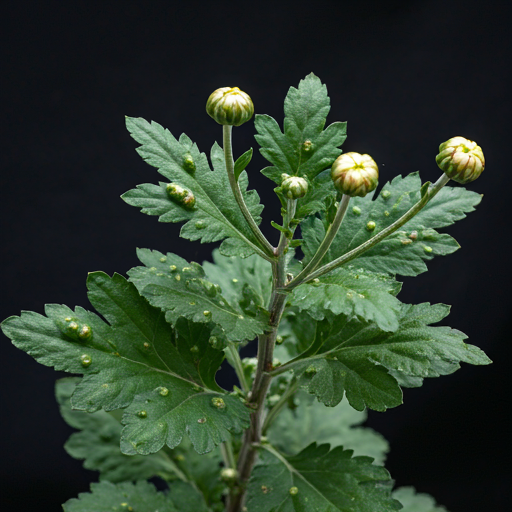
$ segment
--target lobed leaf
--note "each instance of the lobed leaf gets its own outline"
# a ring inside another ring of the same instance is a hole
[[[109,323],[105,322],[98,316],[79,307],[73,311],[65,306],[51,305],[46,306],[46,316],[24,311],[20,317],[10,317],[2,323],[3,332],[13,340],[14,345],[32,355],[38,362],[56,369],[85,375],[70,399],[73,408],[93,412],[102,408],[108,411],[140,403],[140,397],[155,392],[161,398],[152,405],[145,424],[134,426],[132,407],[125,415],[130,425],[124,428],[122,435],[124,454],[149,453],[149,449],[160,450],[155,442],[149,448],[145,440],[155,427],[151,415],[157,405],[159,417],[165,416],[157,426],[160,436],[165,435],[164,441],[172,448],[180,443],[187,430],[195,447],[200,452],[210,451],[221,440],[230,439],[230,432],[239,432],[248,426],[249,412],[237,398],[226,395],[215,382],[215,374],[223,359],[223,352],[212,347],[209,341],[213,326],[209,324],[197,324],[181,318],[174,329],[168,324],[160,310],[151,306],[137,291],[133,285],[116,273],[112,278],[98,271],[89,275],[87,282],[90,301]],[[205,401],[223,398],[226,406],[220,417],[216,409],[205,410]],[[92,334],[85,339],[78,336],[74,324],[82,329],[85,325]],[[197,420],[205,417],[210,420],[208,425],[198,425]]]
[[[379,434],[370,428],[359,426],[367,420],[367,411],[356,411],[345,401],[332,408],[324,406],[301,391],[298,395],[299,404],[295,409],[286,408],[281,412],[269,429],[267,436],[271,443],[281,450],[288,454],[298,453],[315,441],[319,444],[328,443],[331,447],[342,446],[346,449],[353,450],[355,456],[363,455],[371,457],[376,464],[383,464],[386,454],[389,450],[389,446],[386,440]]]
[[[71,395],[80,381],[80,378],[63,378],[56,382],[56,397],[60,407],[61,414],[66,422],[72,427],[79,430],[71,435],[64,445],[65,451],[75,459],[84,460],[84,468],[100,471],[100,480],[107,480],[114,483],[142,479],[146,479],[156,476],[160,476],[168,480],[177,477],[177,466],[168,456],[161,452],[147,456],[138,455],[130,456],[123,454],[120,450],[120,442],[122,426],[119,420],[111,414],[101,410],[94,413],[89,413],[72,409],[70,402]]]
[[[334,318],[317,323],[315,336],[307,350],[288,364],[301,379],[301,383],[308,392],[317,396],[320,401],[330,406],[338,405],[345,393],[350,404],[357,410],[363,410],[365,406],[372,409],[382,411],[401,404],[401,391],[395,376],[401,375],[406,384],[420,385],[421,381],[407,382],[412,378],[419,379],[451,373],[457,369],[460,362],[479,365],[490,364],[489,358],[478,348],[464,343],[465,335],[459,331],[446,327],[433,327],[429,324],[437,323],[447,316],[450,307],[441,304],[435,305],[425,303],[417,305],[402,305],[398,320],[399,326],[395,333],[383,331],[373,322],[367,322],[341,315]]]
[[[132,118],[126,117],[126,125],[132,137],[141,144],[136,150],[147,163],[157,168],[159,173],[172,182],[177,183],[194,194],[196,202],[193,210],[186,209],[169,198],[166,191],[167,182],[157,185],[143,184],[125,193],[122,197],[128,204],[141,208],[143,213],[159,216],[160,222],[179,222],[186,221],[179,235],[190,240],[199,240],[204,243],[225,240],[226,247],[231,254],[235,247],[240,254],[249,255],[261,248],[243,216],[230,189],[223,152],[216,142],[212,148],[211,155],[213,171],[211,171],[206,157],[184,133],[177,142],[170,132],[154,121],[150,123],[141,118]],[[247,191],[248,183],[247,173],[240,171],[239,184],[247,206],[258,225],[261,221],[260,214],[264,208],[259,202],[259,195],[254,191]],[[195,172],[186,170],[185,159],[189,154],[195,162]]]
[[[413,487],[402,487],[397,489],[393,493],[393,497],[403,505],[402,512],[447,512],[446,508],[442,506],[436,505],[435,499],[427,494],[421,493],[417,493]]]
[[[169,493],[158,492],[153,484],[143,481],[139,481],[134,484],[130,483],[115,484],[108,482],[92,483],[90,493],[81,493],[78,498],[68,500],[63,506],[64,512],[110,512],[114,511],[161,512],[209,512],[201,496],[191,485],[179,482],[173,484]]]
[[[458,244],[450,235],[438,233],[434,228],[445,227],[465,217],[466,213],[471,212],[481,199],[480,195],[462,188],[445,187],[417,215],[396,232],[352,261],[355,266],[371,271],[388,273],[394,275],[415,276],[427,270],[425,262],[431,260],[434,256],[451,254],[459,248]],[[374,236],[397,220],[411,208],[420,198],[421,181],[417,172],[404,177],[398,176],[384,186],[380,194],[373,199],[374,194],[369,194],[363,198],[356,197],[352,199],[341,227],[322,263],[327,263],[354,249]],[[303,248],[305,256],[304,264],[310,260],[324,237],[326,228],[322,220],[312,217],[302,223]],[[375,229],[368,229],[368,222],[375,222]]]
[[[290,457],[285,457],[270,447],[264,445],[261,450],[260,461],[253,471],[249,484],[247,509],[253,512],[303,512],[311,510],[318,512],[365,512],[372,511],[389,512],[399,510],[401,505],[391,497],[389,473],[382,467],[372,464],[372,459],[368,457],[353,457],[353,452],[339,447],[329,450],[329,445],[325,444],[318,446],[313,443],[297,455]]]
[[[400,311],[401,303],[395,296],[400,290],[401,284],[385,274],[380,274],[362,269],[356,270],[351,266],[336,269],[314,281],[299,286],[293,290],[291,301],[301,311],[307,311],[310,316],[316,320],[323,320],[328,312],[349,317],[355,316],[363,320],[373,321],[382,329],[386,331],[395,331],[398,327],[397,315]]]
[[[207,280],[204,270],[198,263],[190,263],[178,256],[171,253],[165,255],[159,252],[146,249],[140,249],[136,252],[144,267],[135,267],[128,272],[131,282],[135,284],[140,293],[154,306],[165,312],[166,321],[173,324],[181,317],[187,318],[198,323],[206,323],[213,322],[222,328],[228,340],[233,341],[250,340],[264,331],[268,322],[268,313],[261,308],[255,310],[251,317],[238,303],[229,303],[227,298],[223,296],[221,287]]]

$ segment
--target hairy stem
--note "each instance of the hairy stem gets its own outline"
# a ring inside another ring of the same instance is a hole
[[[288,284],[285,288],[289,291],[303,283],[310,281],[321,276],[354,259],[364,252],[373,247],[385,238],[397,230],[415,216],[447,183],[451,179],[444,173],[436,182],[435,184],[431,185],[418,202],[409,209],[405,214],[392,224],[364,243],[340,257],[314,271],[307,276],[300,279],[296,278]]]
[[[223,125],[223,147],[227,172],[231,188],[240,209],[250,228],[264,250],[258,253],[268,261],[274,261],[274,248],[262,233],[248,209],[243,198],[242,194],[234,173],[234,163],[232,147],[232,125]]]
[[[272,378],[268,373],[272,368],[273,355],[278,326],[286,304],[287,295],[278,291],[284,286],[286,278],[286,262],[282,253],[277,261],[273,263],[273,281],[272,292],[269,309],[270,317],[268,330],[258,337],[258,363],[252,388],[249,397],[249,406],[254,410],[251,414],[251,423],[249,429],[245,431],[238,461],[239,486],[232,490],[228,499],[227,512],[241,512],[246,497],[246,486],[257,458],[257,452],[256,447],[261,441],[265,411],[265,400]]]

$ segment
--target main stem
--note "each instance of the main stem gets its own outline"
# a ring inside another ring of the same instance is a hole
[[[239,486],[232,490],[228,500],[227,512],[241,512],[246,497],[246,486],[257,458],[257,451],[256,447],[261,441],[265,410],[265,400],[272,378],[267,372],[272,370],[273,353],[277,334],[277,329],[286,303],[287,295],[278,291],[284,286],[286,278],[285,259],[281,254],[277,262],[273,263],[273,285],[269,309],[270,317],[268,330],[258,337],[258,363],[255,376],[247,405],[252,408],[250,428],[245,431],[238,461],[238,470]]]

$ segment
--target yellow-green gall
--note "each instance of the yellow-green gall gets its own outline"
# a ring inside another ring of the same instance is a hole
[[[206,106],[206,110],[209,116],[213,118],[218,124],[225,125],[239,126],[250,120],[254,113],[254,105],[249,95],[242,91],[237,87],[224,87],[216,90],[209,96]]]
[[[289,489],[289,491],[290,495],[295,496],[293,495],[297,495],[299,491],[297,487],[294,486]]]
[[[219,397],[213,397],[211,401],[213,406],[219,409],[223,409],[227,406],[226,405],[223,399]]]
[[[92,335],[92,330],[90,326],[83,324],[78,333],[78,337],[82,340],[86,340],[90,338]]]
[[[439,153],[436,157],[436,162],[440,169],[451,179],[459,183],[464,184],[471,182],[478,178],[485,168],[485,160],[482,149],[473,141],[458,136],[450,139],[439,146]]]
[[[291,176],[287,174],[282,174],[282,178],[281,189],[284,196],[289,199],[297,199],[301,198],[305,196],[308,190],[308,185],[307,181],[303,178],[296,176]]]
[[[331,170],[331,177],[336,188],[342,193],[351,197],[358,196],[363,197],[377,187],[379,174],[377,164],[369,155],[350,152],[338,157],[333,164]]]
[[[183,162],[183,166],[186,171],[191,174],[194,174],[196,168],[194,160],[190,153],[187,153],[184,157]]]
[[[166,188],[168,194],[171,200],[189,210],[193,209],[195,205],[195,196],[189,191],[185,189],[179,185],[175,183],[169,183]]]

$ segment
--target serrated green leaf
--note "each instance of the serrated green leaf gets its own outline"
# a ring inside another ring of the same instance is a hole
[[[64,512],[110,512],[114,511],[159,512],[207,512],[206,506],[199,493],[190,485],[178,482],[172,486],[169,493],[158,492],[153,484],[143,481],[134,483],[123,483],[115,484],[108,482],[95,483],[91,484],[91,493],[80,493],[78,498],[69,500],[63,505]]]
[[[255,115],[255,126],[258,133],[255,137],[261,147],[260,152],[273,166],[263,169],[262,173],[280,185],[282,173],[307,177],[311,180],[322,171],[331,166],[334,161],[341,153],[339,148],[346,138],[346,123],[336,122],[324,129],[326,118],[330,109],[330,102],[327,92],[326,86],[321,83],[320,79],[312,73],[299,83],[298,89],[291,87],[285,100],[284,134],[278,124],[272,117],[265,115]],[[310,144],[306,150],[304,144],[307,140]]]
[[[425,262],[431,260],[434,256],[451,254],[459,248],[458,244],[450,235],[437,233],[434,228],[445,227],[465,217],[466,213],[471,212],[481,199],[479,195],[461,188],[444,187],[417,215],[396,232],[352,261],[353,266],[376,272],[384,272],[394,275],[415,276],[427,270]],[[372,201],[373,194],[369,194],[363,198],[352,198],[342,225],[322,263],[327,263],[354,249],[374,236],[400,218],[420,197],[421,180],[417,171],[403,178],[398,176],[384,186],[381,193]],[[308,218],[302,225],[303,249],[305,256],[304,264],[310,260],[325,235],[325,225],[320,219]],[[367,226],[369,222],[375,222],[375,229],[369,230]]]
[[[383,464],[386,454],[389,450],[389,446],[386,440],[379,434],[370,428],[359,426],[367,420],[367,411],[360,412],[350,407],[347,401],[343,401],[335,407],[331,408],[325,406],[302,392],[297,395],[295,401],[299,400],[299,405],[292,410],[287,408],[280,413],[269,430],[267,436],[271,443],[286,453],[291,454],[297,453],[315,441],[320,444],[328,443],[331,447],[342,446],[346,449],[353,450],[355,456],[368,456],[373,458],[375,464]]]
[[[180,443],[185,432],[191,426],[195,426],[204,411],[204,398],[223,398],[227,408],[218,424],[214,413],[211,417],[210,425],[199,434],[195,427],[192,441],[200,451],[210,450],[219,439],[230,439],[230,432],[239,432],[248,426],[249,414],[238,399],[224,394],[215,382],[214,376],[224,357],[223,352],[212,347],[208,342],[213,328],[212,324],[195,324],[184,319],[178,321],[174,332],[159,309],[153,307],[139,294],[133,285],[116,273],[112,278],[98,271],[89,275],[87,283],[90,301],[110,324],[96,315],[78,307],[73,311],[65,306],[51,305],[46,307],[46,316],[24,311],[20,317],[10,317],[2,323],[3,332],[13,340],[14,345],[30,354],[40,363],[61,370],[85,376],[71,398],[72,408],[93,412],[102,408],[108,411],[127,407],[133,402],[140,403],[139,397],[156,389],[166,406],[159,402],[160,412],[167,407],[166,423],[159,433],[167,432],[166,440],[171,448]],[[127,428],[123,435],[125,446],[131,446],[129,453],[137,453],[136,446],[141,443],[139,453],[149,453],[144,442],[148,431],[155,427],[149,415],[146,428]],[[80,340],[71,324],[77,324],[78,329],[87,325],[93,335]],[[179,421],[173,425],[173,411],[180,416]],[[208,432],[212,432],[212,440],[206,440]]]
[[[244,171],[250,162],[252,158],[253,153],[253,149],[251,148],[241,155],[236,161],[234,165],[234,171],[235,179],[237,182],[242,171]]]
[[[194,194],[196,201],[193,211],[186,209],[171,200],[166,192],[166,182],[159,185],[143,184],[121,196],[128,204],[141,208],[143,213],[159,216],[160,222],[177,222],[186,221],[179,235],[190,240],[199,240],[204,243],[225,240],[236,240],[236,244],[231,243],[231,251],[236,246],[246,254],[251,254],[261,248],[243,216],[231,192],[222,149],[215,143],[211,152],[213,171],[211,171],[206,157],[184,133],[178,142],[170,132],[154,121],[150,123],[141,118],[126,118],[126,125],[132,137],[142,145],[136,150],[146,162],[154,167],[171,182],[177,183]],[[247,173],[241,172],[239,179],[239,184],[247,206],[258,225],[261,221],[260,215],[263,209],[255,190],[247,191],[248,181]],[[187,172],[184,161],[186,155],[191,155],[195,164],[195,172]]]
[[[422,493],[416,493],[416,490],[412,487],[402,487],[397,489],[393,493],[393,498],[399,501],[403,505],[402,512],[448,512],[445,507],[437,505],[434,499],[430,495]]]
[[[449,307],[441,304],[435,305],[426,303],[417,305],[403,305],[398,319],[400,328],[395,332],[384,332],[374,323],[364,322],[354,318],[350,319],[341,315],[329,321],[325,320],[317,325],[315,338],[306,352],[289,363],[305,389],[327,405],[334,406],[342,399],[344,390],[351,406],[360,411],[365,407],[381,411],[401,404],[401,393],[397,381],[392,375],[402,374],[406,383],[411,377],[422,378],[455,372],[460,362],[478,365],[490,364],[489,358],[478,348],[464,343],[465,335],[459,331],[443,326],[433,328],[430,324],[439,322],[448,315]],[[412,382],[413,386],[419,384],[417,380]]]
[[[233,341],[250,340],[264,331],[268,322],[268,314],[259,308],[253,316],[248,315],[236,302],[232,304],[222,294],[222,290],[219,286],[207,280],[203,269],[198,263],[190,263],[175,254],[169,253],[165,255],[157,251],[151,251],[147,249],[139,249],[137,253],[140,260],[146,267],[135,267],[129,271],[130,281],[134,283],[141,294],[154,306],[162,309],[168,322],[174,324],[181,316],[197,322],[212,322],[218,325],[223,329],[228,340]]]
[[[389,474],[383,467],[372,464],[372,459],[368,457],[352,457],[352,451],[338,447],[329,451],[329,445],[318,445],[314,443],[294,457],[284,457],[272,448],[264,446],[261,452],[259,464],[254,468],[249,484],[247,509],[253,512],[359,512],[367,512],[371,511],[388,512],[399,510],[401,505],[391,497],[389,486]]]
[[[382,329],[388,331],[395,331],[398,327],[397,315],[400,311],[401,303],[395,296],[400,290],[402,285],[387,275],[353,268],[352,266],[338,268],[314,281],[299,286],[293,290],[291,301],[301,311],[306,311],[316,320],[323,320],[329,311],[336,315],[355,316],[363,320],[373,321]]]
[[[56,397],[60,407],[60,411],[65,421],[71,426],[79,431],[72,434],[63,447],[75,459],[84,460],[84,468],[100,471],[100,480],[107,480],[114,483],[142,479],[146,479],[156,476],[160,476],[166,479],[176,477],[177,465],[163,452],[147,456],[136,455],[131,457],[120,452],[120,442],[122,426],[120,422],[110,414],[104,411],[98,411],[94,413],[72,410],[70,402],[70,398],[80,380],[79,378],[63,378],[56,382]]]

